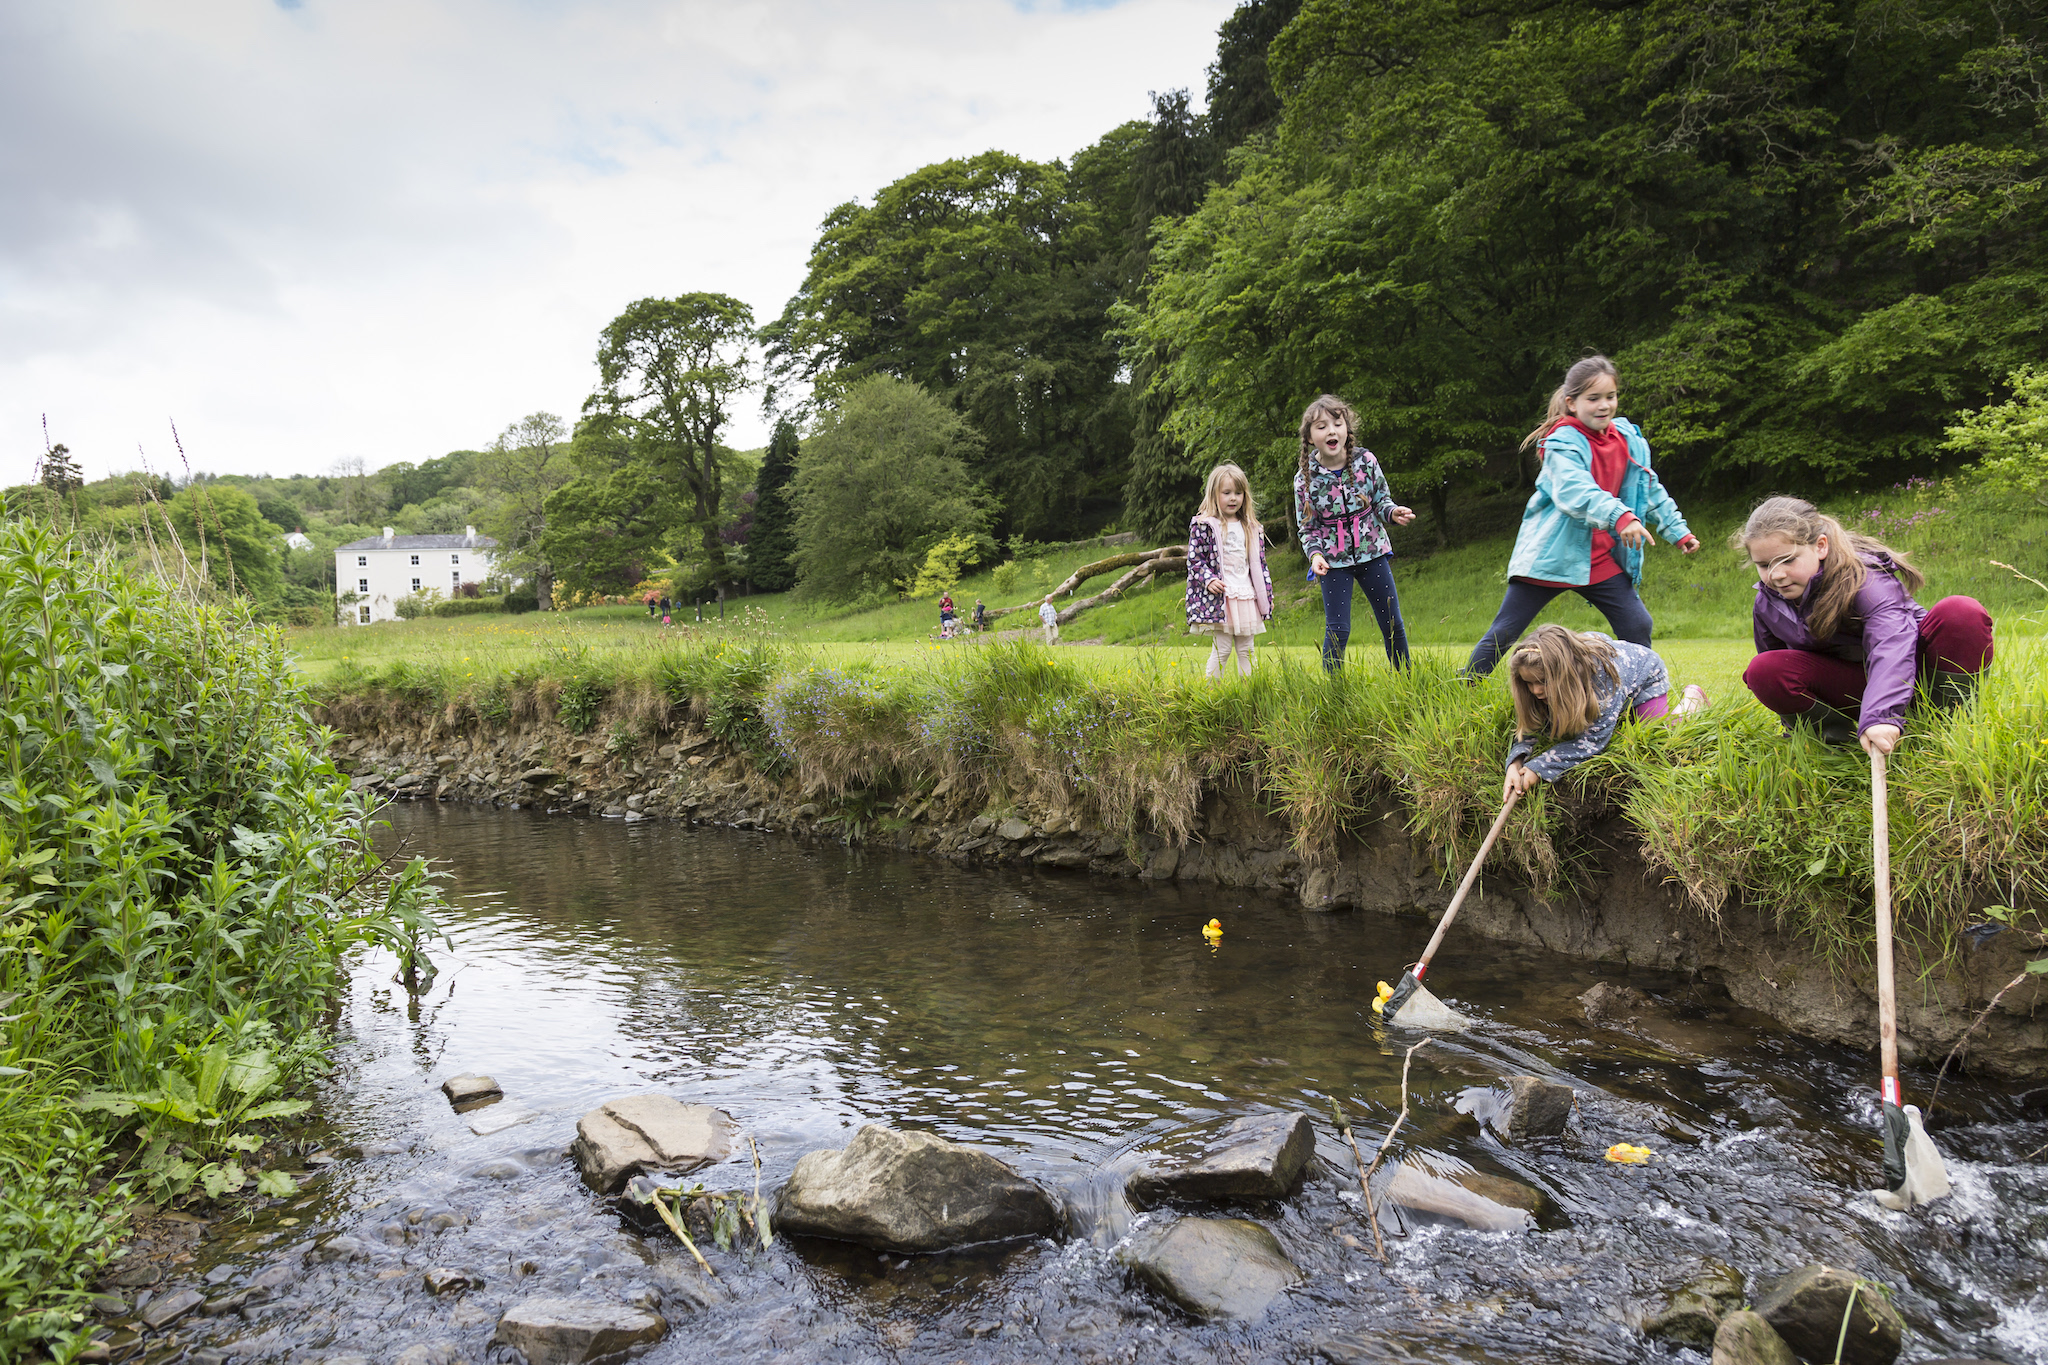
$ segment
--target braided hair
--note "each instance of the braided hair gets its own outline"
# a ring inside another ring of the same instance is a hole
[[[1310,403],[1304,411],[1300,423],[1300,447],[1298,471],[1305,499],[1313,464],[1315,447],[1311,434],[1314,423],[1320,417],[1342,420],[1346,428],[1346,454],[1348,458],[1358,439],[1358,421],[1354,410],[1341,398],[1333,394],[1325,393]]]

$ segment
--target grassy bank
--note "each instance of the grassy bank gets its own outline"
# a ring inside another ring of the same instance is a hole
[[[907,792],[963,792],[993,811],[1024,802],[1068,808],[1105,827],[1187,836],[1206,788],[1227,783],[1257,793],[1288,826],[1304,859],[1328,859],[1341,833],[1381,796],[1399,801],[1415,834],[1452,870],[1497,808],[1511,710],[1498,677],[1475,689],[1455,680],[1453,655],[1426,656],[1410,674],[1363,666],[1329,679],[1303,654],[1268,660],[1251,679],[1209,684],[1181,650],[1049,650],[1025,640],[874,656],[871,647],[684,637],[627,654],[568,656],[473,676],[406,664],[340,670],[321,690],[330,723],[355,731],[427,719],[450,730],[551,718],[618,751],[652,743],[690,717],[820,801],[858,810]],[[1784,738],[1767,712],[1732,700],[1684,723],[1632,726],[1607,753],[1518,810],[1498,856],[1540,888],[1567,883],[1590,852],[1594,821],[1618,813],[1702,917],[1717,918],[1729,893],[1745,896],[1835,961],[1862,952],[1869,939],[1870,812],[1864,755]],[[2048,902],[2048,651],[2010,640],[1976,700],[1958,712],[1919,715],[1893,768],[1893,854],[1903,932],[1942,957],[1981,904]],[[1748,654],[1726,642],[1712,647],[1735,660]]]
[[[348,949],[369,939],[399,945],[435,900],[422,866],[382,868],[364,842],[366,808],[328,761],[278,632],[251,627],[245,607],[123,571],[35,522],[7,519],[0,505],[0,846],[0,1360],[76,1352],[93,1272],[117,1245],[126,1209],[136,1200],[218,1202],[285,1195],[297,1189],[274,1125],[305,1106],[287,1095],[320,1067],[322,1027]]]

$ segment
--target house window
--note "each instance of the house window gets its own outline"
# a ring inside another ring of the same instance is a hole
[[[459,565],[461,561],[459,553],[451,554],[450,563],[455,565]]]
[[[420,557],[416,554],[410,556],[410,562],[411,566],[418,566],[420,563]]]
[[[365,578],[358,579],[358,592],[366,594],[369,592],[369,580]]]
[[[411,589],[415,594],[420,590],[421,584],[421,580],[416,577],[411,579]]]
[[[358,608],[359,614],[359,623],[366,624],[371,623],[371,607],[367,605],[363,605]]]
[[[358,556],[356,562],[358,567],[367,567],[367,555]]]

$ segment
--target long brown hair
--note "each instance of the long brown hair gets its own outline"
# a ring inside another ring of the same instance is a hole
[[[1575,632],[1561,625],[1545,624],[1511,650],[1508,661],[1509,684],[1516,714],[1518,738],[1529,738],[1546,733],[1558,741],[1575,738],[1601,717],[1610,690],[1620,684],[1616,650],[1611,642],[1591,634]],[[1547,695],[1538,700],[1522,677],[1523,670],[1538,673]]]
[[[1895,576],[1911,595],[1925,585],[1925,575],[1900,552],[1875,539],[1848,531],[1841,523],[1801,498],[1777,495],[1758,505],[1730,542],[1734,548],[1745,550],[1752,542],[1773,535],[1783,535],[1795,546],[1813,546],[1825,534],[1829,544],[1820,590],[1805,611],[1808,627],[1816,639],[1824,640],[1835,634],[1865,581],[1868,570],[1862,559],[1865,554],[1883,554],[1891,559]]]
[[[1581,359],[1569,367],[1561,383],[1551,396],[1544,421],[1524,437],[1519,448],[1525,451],[1549,434],[1569,415],[1568,402],[1579,397],[1597,378],[1608,377],[1618,379],[1618,373],[1612,361],[1604,355],[1594,354]]]
[[[1358,425],[1356,413],[1344,400],[1335,395],[1325,393],[1305,407],[1299,426],[1300,440],[1299,473],[1305,493],[1311,471],[1315,448],[1310,434],[1316,417],[1326,415],[1343,420],[1346,426],[1346,461],[1358,443]]]
[[[1246,473],[1235,463],[1225,463],[1215,467],[1207,478],[1202,502],[1198,510],[1198,516],[1214,518],[1219,521],[1226,520],[1220,506],[1220,495],[1233,483],[1243,491],[1244,499],[1237,517],[1245,527],[1248,553],[1262,529],[1255,511],[1252,491]]]

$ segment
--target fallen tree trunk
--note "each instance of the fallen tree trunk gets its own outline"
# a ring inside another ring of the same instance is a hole
[[[1138,576],[1149,577],[1164,570],[1173,569],[1185,572],[1186,546],[1172,545],[1147,551],[1115,556],[1084,567],[1047,595],[1057,597],[1070,594],[1078,583],[1113,568],[1136,565],[1105,592],[1064,609],[1056,619],[1063,624],[1090,607],[1115,598],[1128,588]],[[1038,603],[1034,601],[1014,606],[989,609],[984,616],[989,620],[1021,611],[1035,611]]]

